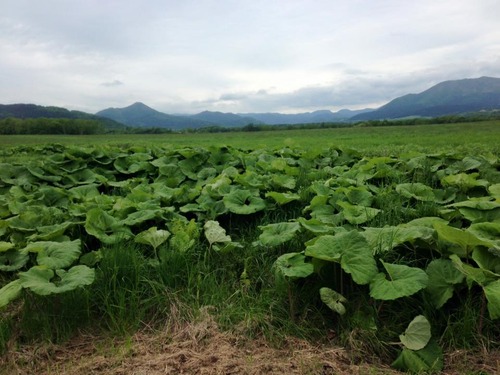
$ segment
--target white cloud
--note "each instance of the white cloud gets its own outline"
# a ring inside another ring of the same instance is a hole
[[[357,108],[379,105],[405,93],[421,91],[440,81],[485,75],[500,76],[500,32],[495,14],[496,0],[461,0],[405,2],[398,0],[356,0],[352,1],[328,0],[283,0],[270,2],[265,0],[202,0],[98,1],[72,2],[64,0],[37,2],[26,0],[4,0],[0,17],[0,103],[29,102],[95,111],[111,106],[125,106],[139,100],[159,110],[174,112],[194,112],[207,109],[238,112],[253,111],[280,111],[295,112],[325,108],[337,109],[342,107]]]

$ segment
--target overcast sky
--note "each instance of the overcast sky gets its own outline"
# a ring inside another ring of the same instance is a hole
[[[400,95],[420,92],[444,80],[489,76],[500,77],[500,32],[498,0],[250,0],[0,0],[0,104],[30,103],[61,106],[93,113],[108,107],[124,107],[139,101],[166,113],[195,113],[204,110],[228,112],[276,112],[291,113],[329,109],[377,107]]]

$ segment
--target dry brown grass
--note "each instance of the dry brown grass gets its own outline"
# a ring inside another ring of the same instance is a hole
[[[205,311],[200,318],[191,323],[187,323],[173,319],[166,323],[163,330],[141,330],[129,338],[121,339],[84,334],[79,335],[63,345],[24,346],[11,351],[0,359],[0,374],[17,375],[37,374],[44,375],[66,374],[79,375],[104,374],[111,375],[210,374],[395,374],[399,373],[382,364],[353,364],[345,350],[323,343],[319,345],[296,338],[288,338],[276,348],[263,338],[250,340],[241,335],[221,331],[211,316]],[[454,352],[447,355],[447,363],[446,374],[464,374],[469,373],[500,374],[500,352],[492,353],[484,353]]]

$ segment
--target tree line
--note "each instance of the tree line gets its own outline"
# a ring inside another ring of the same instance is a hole
[[[0,119],[0,134],[5,135],[16,135],[29,134],[40,135],[44,134],[61,135],[81,135],[100,134],[105,132],[105,128],[101,121],[89,119],[77,119],[55,118],[27,118],[25,119],[9,117],[10,118]]]

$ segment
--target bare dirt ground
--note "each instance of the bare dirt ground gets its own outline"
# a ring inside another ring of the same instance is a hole
[[[32,374],[49,375],[61,374],[84,375],[102,374],[111,375],[210,374],[397,374],[400,373],[381,364],[354,364],[345,350],[323,344],[319,345],[295,338],[288,338],[277,347],[262,339],[251,340],[240,335],[222,332],[212,318],[208,316],[195,323],[185,324],[174,327],[170,324],[164,331],[145,332],[141,331],[126,339],[105,338],[82,334],[61,345],[30,346],[13,348],[7,354],[0,358],[0,375],[25,375]],[[500,374],[500,351],[486,353],[455,352],[447,354],[446,359],[447,367],[442,374]]]

